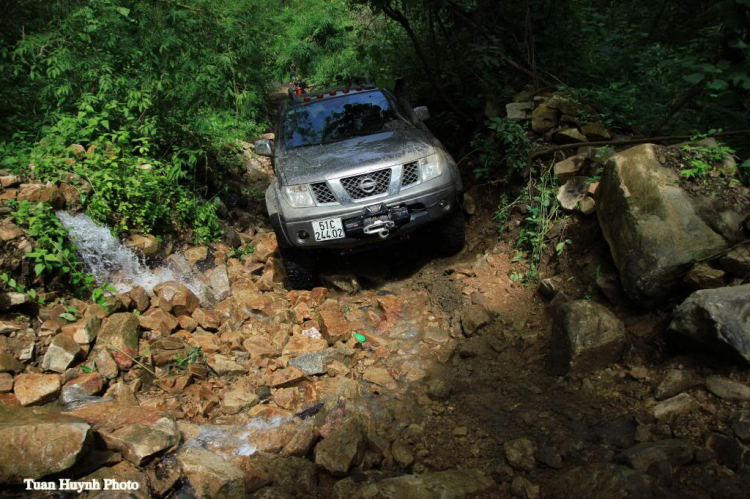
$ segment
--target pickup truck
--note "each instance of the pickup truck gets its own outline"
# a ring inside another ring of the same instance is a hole
[[[296,95],[290,91],[290,100],[281,105],[274,140],[255,141],[255,154],[271,157],[276,178],[267,189],[265,196],[267,211],[275,232],[289,283],[293,289],[308,289],[317,283],[316,253],[320,251],[350,252],[361,249],[378,248],[387,243],[397,241],[426,226],[435,248],[443,255],[455,254],[464,247],[465,221],[462,210],[462,183],[455,161],[422,122],[430,116],[426,107],[412,108],[386,90],[372,85],[360,85],[355,87],[340,87]]]

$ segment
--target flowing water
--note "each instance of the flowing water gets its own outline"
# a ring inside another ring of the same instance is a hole
[[[169,264],[153,269],[147,266],[142,256],[132,249],[122,245],[106,226],[100,226],[85,214],[75,214],[61,211],[56,214],[67,229],[72,240],[78,248],[80,257],[85,263],[88,269],[96,278],[99,283],[110,283],[121,293],[140,285],[148,291],[161,282],[170,281],[182,282],[198,296],[205,296],[207,287],[194,272],[190,271],[187,262],[182,265]]]

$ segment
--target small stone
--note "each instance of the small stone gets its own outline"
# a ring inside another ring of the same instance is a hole
[[[12,391],[13,387],[14,380],[12,375],[8,373],[0,373],[0,393],[6,393]]]
[[[576,175],[583,165],[585,160],[587,159],[587,156],[583,154],[578,154],[555,164],[553,168],[555,177],[557,176],[559,184],[563,185],[574,176]]]
[[[719,463],[735,471],[739,470],[743,463],[743,448],[736,439],[726,435],[716,433],[712,433],[707,441],[707,445],[715,454]]]
[[[414,455],[411,446],[400,438],[397,438],[391,446],[391,453],[395,461],[402,469],[406,469],[414,463]]]
[[[14,392],[20,404],[24,406],[37,405],[41,405],[56,399],[61,389],[60,379],[58,375],[28,374],[21,374],[16,377],[15,381]]]
[[[588,140],[581,132],[574,128],[567,129],[563,129],[553,133],[552,137],[552,141],[557,144],[568,144],[581,142],[585,142]]]
[[[666,461],[673,466],[681,466],[692,461],[694,452],[694,445],[688,440],[672,439],[655,442],[650,442],[639,444],[617,455],[614,461],[625,464],[636,470],[646,471],[650,467],[655,464],[662,461]]]
[[[468,435],[468,428],[464,426],[462,426],[454,428],[453,434],[458,437],[464,437]]]
[[[464,334],[469,337],[474,335],[479,329],[491,322],[491,317],[484,307],[477,305],[472,305],[463,311],[461,317],[461,322]]]
[[[251,392],[246,388],[238,388],[225,392],[221,410],[226,414],[233,415],[255,406],[259,402],[259,398],[255,393]]]
[[[331,348],[313,352],[305,353],[293,359],[289,363],[289,365],[299,368],[305,375],[316,375],[326,373],[328,363],[336,357],[337,351]]]
[[[720,265],[728,272],[740,278],[744,278],[750,275],[750,248],[746,245],[735,248],[719,259]]]
[[[303,457],[307,455],[312,448],[319,435],[311,419],[301,425],[298,430],[289,442],[287,443],[281,453],[286,456],[292,456]]]
[[[524,438],[507,441],[503,446],[506,458],[510,466],[517,470],[530,471],[534,469],[536,465],[534,456],[535,452],[535,446],[531,440]]]
[[[516,476],[511,483],[511,493],[516,497],[523,499],[536,499],[539,497],[540,487],[534,484],[527,479],[521,476]]]
[[[233,358],[215,353],[213,356],[207,356],[207,364],[220,376],[231,375],[238,375],[247,373],[248,369],[242,365],[236,362]]]
[[[551,299],[558,293],[557,287],[553,279],[549,278],[541,280],[539,284],[538,290],[540,294],[549,299]]]
[[[588,215],[593,214],[596,210],[596,203],[594,199],[590,197],[585,197],[579,201],[578,205],[579,209],[583,215]]]
[[[204,246],[196,246],[188,249],[184,251],[184,257],[191,265],[195,265],[200,262],[204,260],[208,257],[208,248]]]
[[[289,367],[289,368],[278,370],[271,375],[269,382],[269,387],[278,387],[291,384],[304,379],[305,375],[303,371],[295,367]]]
[[[588,178],[583,176],[573,176],[562,186],[558,189],[557,199],[565,210],[571,211],[575,210],[581,201],[586,198],[588,189]]]
[[[351,468],[361,462],[366,449],[366,440],[362,423],[355,417],[350,417],[334,428],[327,437],[317,444],[315,448],[315,464],[325,469],[334,476],[342,476],[347,474]]]
[[[154,291],[158,297],[162,300],[161,308],[165,306],[170,309],[165,312],[170,312],[176,315],[191,315],[200,304],[198,297],[184,285],[175,281],[167,281],[159,284],[154,287]]]
[[[5,222],[7,223],[0,225],[0,239],[5,242],[13,240],[18,238],[24,235],[24,231],[14,224],[9,222]]]
[[[535,453],[535,459],[540,463],[550,468],[558,469],[562,468],[563,464],[562,459],[559,453],[550,447],[540,447]]]
[[[132,301],[135,306],[136,310],[143,312],[149,308],[150,304],[150,298],[148,294],[144,288],[140,286],[136,286],[130,290],[130,297]]]
[[[657,404],[651,408],[652,414],[658,419],[667,418],[686,413],[692,410],[695,405],[695,399],[686,393],[682,393],[671,398],[665,400]]]
[[[96,341],[95,351],[103,349],[111,352],[112,356],[120,369],[129,368],[133,365],[133,358],[138,357],[138,330],[139,322],[137,317],[131,313],[117,313],[108,317],[103,323]]]
[[[346,320],[344,316],[338,309],[338,305],[335,305],[336,308],[330,307],[318,310],[322,333],[329,345],[333,345],[338,341],[347,341],[351,335],[352,329]]]
[[[193,312],[192,316],[198,323],[202,327],[207,330],[218,330],[222,323],[221,318],[217,312],[210,310],[202,308],[198,308]]]
[[[63,334],[72,337],[75,342],[80,345],[88,345],[96,339],[101,327],[101,318],[96,316],[91,316],[70,324],[63,326],[61,330]],[[60,336],[59,334],[56,338]]]
[[[387,369],[378,367],[370,367],[365,370],[363,375],[363,379],[370,382],[380,386],[388,386],[394,382],[393,378]]]
[[[662,381],[657,387],[655,391],[655,399],[662,400],[672,397],[688,390],[702,385],[704,380],[688,371],[681,369],[671,369]]]
[[[699,263],[694,265],[684,278],[684,282],[696,289],[709,289],[724,287],[724,277],[726,273],[722,270],[716,269],[705,263]]]
[[[125,243],[126,246],[140,250],[146,257],[155,257],[159,252],[161,248],[161,243],[156,237],[150,234],[134,234]]]
[[[434,400],[445,400],[450,396],[451,392],[451,385],[441,378],[432,378],[427,383],[428,391],[428,395]]]
[[[730,420],[731,426],[735,434],[743,441],[750,443],[750,411],[746,410],[742,410],[733,415]]]
[[[62,373],[70,367],[81,351],[80,346],[72,337],[64,333],[61,333],[54,337],[43,359],[42,366],[45,370]]]
[[[176,456],[182,470],[188,481],[195,491],[198,498],[223,499],[243,499],[245,495],[244,474],[218,455],[199,447],[190,447],[182,450]]]
[[[11,355],[7,353],[0,353],[0,373],[6,372],[21,373],[24,369],[24,365]]]
[[[750,400],[750,387],[738,382],[733,381],[729,379],[714,375],[708,377],[706,381],[706,388],[714,395],[722,399],[732,401],[746,401]]]

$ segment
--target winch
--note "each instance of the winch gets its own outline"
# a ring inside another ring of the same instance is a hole
[[[361,237],[377,234],[380,238],[385,239],[394,231],[409,222],[410,218],[409,210],[404,206],[400,206],[388,208],[384,203],[377,205],[369,206],[364,209],[363,215],[356,217],[343,220],[344,230],[347,237]]]

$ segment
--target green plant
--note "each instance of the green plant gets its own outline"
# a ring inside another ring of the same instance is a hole
[[[178,367],[183,367],[187,364],[194,364],[200,361],[203,355],[201,347],[193,347],[188,351],[185,357],[174,356]]]
[[[688,166],[683,165],[680,171],[680,175],[687,179],[699,179],[708,176],[721,176],[732,178],[738,173],[733,168],[725,166],[724,163],[728,158],[734,155],[735,151],[730,147],[726,145],[717,143],[715,146],[709,145],[683,144],[680,148],[687,160]],[[694,139],[703,138],[701,137],[695,137]]]
[[[237,249],[231,249],[229,253],[229,257],[241,259],[247,255],[253,254],[255,249],[253,245],[245,245]]]
[[[482,132],[480,136],[476,137],[472,142],[473,149],[479,152],[479,159],[481,164],[474,169],[474,174],[480,179],[488,179],[504,174],[519,174],[525,169],[527,156],[531,148],[531,143],[523,126],[517,122],[496,117],[485,123],[486,127],[491,133]]]

